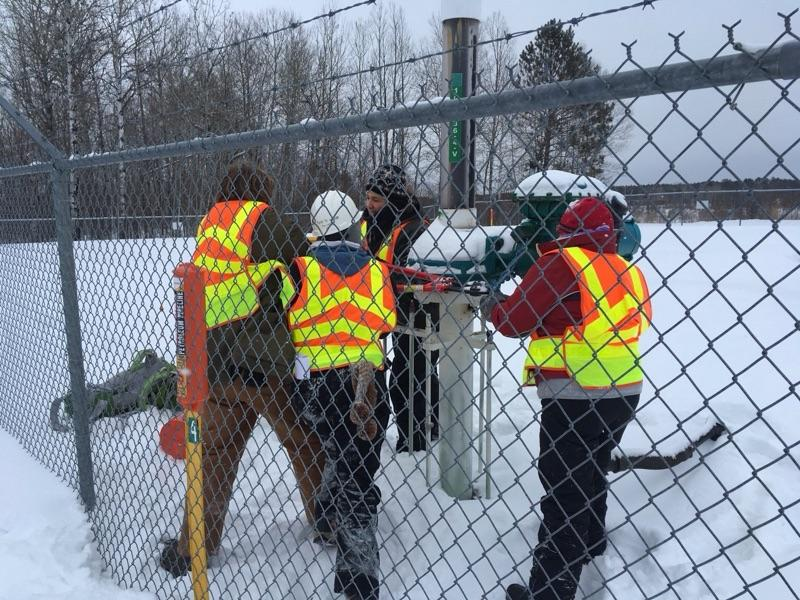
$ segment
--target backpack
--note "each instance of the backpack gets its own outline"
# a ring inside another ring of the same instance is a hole
[[[129,368],[111,377],[101,384],[87,384],[87,400],[90,424],[100,418],[118,417],[144,410],[150,406],[161,409],[175,411],[181,410],[177,400],[177,374],[176,367],[157,355],[153,350],[145,349],[136,353]],[[59,432],[69,431],[71,427],[62,420],[62,405],[67,416],[72,417],[73,412],[72,393],[52,401],[50,408],[50,423],[53,430]]]

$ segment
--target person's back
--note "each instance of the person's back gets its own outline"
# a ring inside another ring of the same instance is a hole
[[[305,252],[306,242],[300,229],[282,218],[269,206],[273,185],[267,174],[244,161],[232,164],[222,182],[218,201],[211,207],[199,226],[193,263],[200,267],[205,282],[209,395],[201,411],[203,422],[203,490],[206,549],[210,555],[218,551],[239,462],[259,416],[265,417],[289,456],[299,485],[308,522],[314,522],[314,495],[319,486],[324,459],[318,438],[296,415],[289,400],[294,387],[291,375],[295,354],[286,323],[283,306],[291,287],[286,266],[297,252]],[[189,569],[188,525],[185,519],[180,536],[167,542],[161,554],[160,565],[175,576],[181,576]]]
[[[528,585],[512,584],[506,590],[506,600],[532,600],[538,598],[573,600],[583,566],[606,550],[607,473],[613,447],[618,444],[638,404],[642,381],[637,341],[652,317],[646,281],[640,270],[617,255],[612,213],[601,200],[589,197],[571,203],[560,220],[555,241],[536,246],[540,255],[510,298],[490,295],[481,302],[481,312],[501,334],[516,337],[530,336],[523,372],[522,386],[536,386],[542,409],[539,415],[540,449],[536,466],[545,493],[541,502],[542,517]]]
[[[282,296],[284,283],[280,272],[272,272],[258,289],[259,310],[246,318],[234,320],[219,327],[210,329],[208,335],[209,383],[230,381],[231,376],[238,374],[259,379],[265,376],[287,373],[291,371],[295,356],[283,313]],[[290,264],[294,257],[306,253],[307,244],[304,234],[296,224],[279,214],[265,202],[260,202],[261,207],[249,209],[259,214],[252,227],[250,246],[250,259],[256,264],[277,261],[285,265]],[[223,195],[213,208],[223,207],[233,215],[247,197],[239,198],[238,194],[247,194],[248,189],[229,175],[227,179],[232,181],[231,189],[223,189]]]
[[[396,323],[395,300],[387,264],[377,260],[357,245],[346,241],[348,231],[358,216],[354,203],[343,193],[333,190],[316,197],[311,209],[312,235],[319,240],[312,244],[306,256],[298,257],[289,268],[297,291],[287,310],[289,326],[298,356],[305,360],[308,371],[297,400],[299,413],[310,423],[322,442],[325,460],[321,489],[316,498],[317,520],[315,524],[321,539],[335,540],[337,551],[333,589],[344,594],[348,599],[375,600],[379,597],[379,555],[376,537],[378,507],[381,495],[374,478],[380,464],[380,452],[389,416],[385,379],[373,374],[384,367],[384,354],[381,338],[392,330]]]
[[[312,244],[307,255],[296,259],[291,266],[292,279],[299,285],[295,301],[288,307],[288,318],[297,351],[308,357],[313,369],[320,370],[353,364],[364,358],[378,369],[383,369],[383,352],[378,338],[392,330],[394,323],[387,325],[387,320],[394,315],[394,297],[388,283],[388,268],[355,244],[345,241],[323,241]],[[325,324],[324,332],[314,330],[314,326],[323,320]]]

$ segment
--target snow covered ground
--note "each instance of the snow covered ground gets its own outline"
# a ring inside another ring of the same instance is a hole
[[[102,563],[93,543],[89,522],[73,491],[42,465],[27,454],[17,441],[4,431],[0,429],[0,481],[7,482],[0,491],[0,600],[137,600],[154,599],[154,594],[119,589],[106,575],[101,574]]]
[[[579,597],[635,600],[643,598],[796,598],[800,587],[800,402],[796,387],[800,378],[800,335],[796,319],[800,309],[800,256],[796,249],[800,235],[799,222],[744,221],[741,225],[732,222],[642,226],[646,250],[640,261],[653,293],[655,325],[643,340],[646,383],[642,404],[622,443],[624,452],[672,452],[720,418],[732,433],[702,447],[702,455],[668,472],[633,471],[614,476],[608,518],[610,549],[583,572]],[[385,598],[502,599],[502,586],[526,579],[539,518],[536,507],[542,491],[535,472],[539,402],[534,392],[518,390],[523,348],[519,340],[498,339],[492,378],[493,492],[490,498],[456,502],[424,481],[424,452],[412,457],[394,455],[394,430],[384,447],[379,482],[383,492],[379,532]],[[260,426],[250,442],[239,475],[221,554],[211,560],[211,598],[333,599],[331,572],[335,553],[311,544],[287,461],[269,428]],[[98,503],[93,519],[98,549],[116,579],[125,586],[149,590],[161,598],[188,598],[191,581],[171,579],[156,567],[160,544],[178,529],[183,491],[182,466],[158,451],[157,429],[170,415],[153,410],[128,419],[99,422],[92,431]],[[0,276],[11,283],[0,290],[0,302],[39,317],[34,321],[0,315],[0,368],[9,384],[0,382],[0,425],[17,435],[36,456],[74,485],[75,469],[70,436],[48,432],[46,410],[49,399],[66,391],[68,383],[57,287],[57,261],[52,244],[0,246]],[[172,357],[171,268],[191,251],[191,240],[137,240],[113,242],[79,242],[76,249],[88,379],[101,381],[125,366],[136,350],[147,346]],[[31,298],[20,275],[35,255],[45,292]],[[477,472],[475,486],[483,487],[482,473]],[[52,359],[40,367],[42,354]]]

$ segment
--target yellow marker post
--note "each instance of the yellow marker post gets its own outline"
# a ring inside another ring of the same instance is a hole
[[[184,417],[186,437],[186,465],[187,485],[185,503],[188,524],[192,582],[194,600],[209,600],[205,538],[202,460],[202,428],[201,411],[208,394],[204,285],[199,269],[191,263],[181,263],[175,269],[173,282],[176,304],[176,340],[177,344],[176,363],[178,374],[177,393],[178,401],[184,409]]]

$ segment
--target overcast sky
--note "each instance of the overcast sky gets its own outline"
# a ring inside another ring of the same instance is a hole
[[[736,30],[736,39],[753,46],[768,45],[784,31],[783,21],[776,13],[788,14],[800,6],[800,0],[658,0],[652,9],[636,9],[588,20],[576,28],[576,38],[592,51],[592,56],[606,70],[614,70],[625,60],[625,51],[621,44],[635,41],[634,58],[645,67],[659,65],[673,49],[673,41],[667,34],[685,32],[681,40],[684,51],[693,58],[705,58],[716,52],[726,41],[728,35],[721,25],[741,21]],[[757,140],[751,139],[735,150],[752,128],[747,121],[727,108],[704,129],[705,138],[724,156],[732,153],[728,162],[740,178],[766,175],[776,164],[775,157]],[[495,11],[504,14],[511,31],[532,29],[552,18],[567,19],[581,14],[628,4],[635,0],[561,0],[550,2],[531,0],[483,0],[483,16]],[[698,143],[682,154],[683,149],[696,137],[696,130],[674,114],[656,133],[653,140],[670,159],[676,159],[676,167],[685,178],[691,181],[732,177],[730,173],[717,173],[721,160]],[[800,113],[785,101],[759,124],[759,131],[776,151],[783,153],[800,138]],[[301,18],[313,17],[331,6],[318,0],[229,0],[230,8],[238,12],[258,11],[272,7],[292,11]],[[779,97],[780,90],[770,83],[748,85],[738,98],[738,106],[751,120],[758,121]],[[714,90],[690,93],[681,100],[681,111],[699,127],[724,103],[724,98]],[[629,165],[637,180],[676,180],[674,175],[665,175],[669,162],[648,146]],[[440,0],[408,0],[398,3],[404,5],[411,30],[420,37],[429,35],[429,18],[440,11]],[[645,128],[651,131],[669,112],[669,102],[663,98],[648,98],[633,103],[634,114]],[[800,144],[784,157],[792,176],[784,170],[773,171],[772,176],[800,177],[800,149]],[[631,157],[644,142],[645,132],[635,130],[625,152]],[[368,5],[345,13],[351,17],[367,17],[372,7]],[[792,86],[789,98],[800,105],[800,94]],[[517,51],[530,40],[529,36],[517,40]],[[337,7],[351,4],[352,0],[340,0],[332,4]],[[793,20],[794,30],[800,31],[799,12]]]

